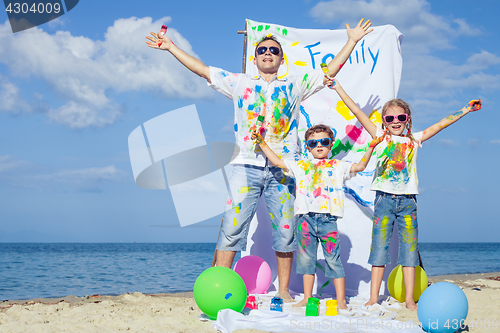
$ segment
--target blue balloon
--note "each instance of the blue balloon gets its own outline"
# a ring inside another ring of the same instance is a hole
[[[438,282],[428,287],[422,294],[418,302],[417,315],[422,327],[425,331],[434,333],[451,332],[457,331],[461,326],[465,328],[465,322],[468,312],[468,301],[466,296],[462,290],[457,286],[448,282]]]

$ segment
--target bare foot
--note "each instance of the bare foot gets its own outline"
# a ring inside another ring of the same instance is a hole
[[[298,303],[293,305],[292,307],[305,307],[307,305],[308,299],[309,298],[305,298],[300,302]]]
[[[281,292],[277,295],[282,298],[284,303],[291,303],[296,301],[291,297],[291,296],[288,291],[283,293]]]
[[[373,299],[369,298],[371,299],[366,303],[365,302],[365,306],[370,306],[378,303],[378,299]]]
[[[412,311],[416,311],[417,309],[417,304],[415,304],[413,300],[410,302],[406,302],[406,308]]]
[[[339,300],[337,301],[338,307],[338,309],[342,309],[344,310],[348,309],[347,305],[345,300]]]

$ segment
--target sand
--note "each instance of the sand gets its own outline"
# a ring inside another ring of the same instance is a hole
[[[209,332],[213,333],[217,332],[209,323],[201,321],[198,317],[201,313],[194,300],[192,293],[170,294],[157,294],[153,295],[137,293],[114,296],[103,296],[97,295],[82,297],[71,296],[55,299],[36,299],[30,300],[4,301],[0,303],[0,332],[119,332],[123,331],[134,332],[189,332],[198,333]],[[469,332],[500,332],[500,328],[485,330],[485,325],[492,324],[493,320],[500,321],[500,273],[495,273],[441,276],[428,278],[431,283],[442,281],[452,282],[462,288],[469,301],[469,311],[467,319],[467,324],[474,323],[474,328],[469,324]],[[403,307],[398,310],[396,320],[405,321],[411,320],[418,322],[417,313]],[[248,330],[236,330],[235,333],[253,333],[262,331]]]

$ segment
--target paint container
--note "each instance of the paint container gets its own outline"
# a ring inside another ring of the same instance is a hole
[[[330,300],[326,301],[326,315],[329,316],[334,316],[338,315],[338,305],[337,300]]]
[[[277,311],[282,312],[283,310],[283,300],[281,297],[277,296],[275,297],[273,297],[271,301],[270,308],[271,311]]]
[[[246,308],[254,309],[258,309],[258,304],[257,304],[255,296],[251,295],[247,297],[247,301],[245,305]]]
[[[319,299],[314,297],[310,297],[306,305],[306,312],[305,316],[319,316]]]

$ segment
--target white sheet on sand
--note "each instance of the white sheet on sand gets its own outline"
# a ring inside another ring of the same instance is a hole
[[[422,329],[413,321],[404,322],[395,320],[397,309],[401,307],[400,303],[391,298],[368,308],[364,306],[366,299],[358,297],[351,298],[347,310],[341,310],[339,316],[325,316],[325,301],[332,298],[324,298],[320,300],[320,316],[315,317],[305,316],[305,308],[295,308],[290,304],[285,304],[282,312],[270,311],[269,306],[272,295],[259,295],[259,310],[244,309],[242,314],[229,309],[219,311],[217,318],[212,324],[214,328],[223,333],[230,333],[238,329],[253,329],[272,332],[388,332],[423,333]],[[200,316],[200,320],[206,320],[205,316]]]

